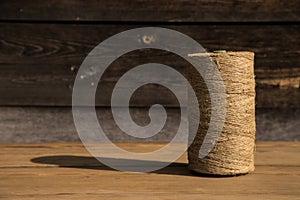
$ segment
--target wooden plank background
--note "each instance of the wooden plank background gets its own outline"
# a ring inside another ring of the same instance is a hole
[[[1,64],[0,85],[0,105],[33,105],[71,106],[72,86],[76,75],[76,71],[87,54],[99,43],[109,37],[122,31],[139,26],[127,25],[97,25],[60,24],[4,23],[0,25],[0,34],[2,46],[0,53]],[[267,26],[253,25],[249,26],[241,25],[195,25],[191,26],[185,25],[171,25],[165,27],[177,30],[190,36],[195,39],[209,51],[224,49],[235,51],[241,51],[246,50],[255,52],[255,70],[257,86],[257,106],[266,108],[281,107],[288,107],[299,108],[300,90],[299,91],[300,72],[299,51],[300,37],[298,25],[271,25]],[[166,64],[184,72],[187,62],[177,56],[166,52],[145,50],[131,53],[120,58],[110,66],[109,70],[103,78],[101,87],[96,98],[98,106],[109,106],[111,92],[116,81],[129,69],[143,63],[152,62],[157,62]],[[153,95],[157,87],[150,86],[150,88],[145,88],[144,95],[136,95],[132,102],[132,106],[145,106],[153,102],[158,97]],[[169,106],[176,106],[177,100],[173,98],[162,89],[161,102]]]
[[[287,112],[294,116],[299,115],[300,105],[300,48],[300,3],[295,0],[290,1],[268,0],[233,1],[219,0],[210,1],[204,0],[191,1],[183,0],[164,1],[128,0],[121,1],[115,0],[108,1],[102,0],[85,2],[77,0],[50,0],[46,2],[41,0],[17,1],[3,0],[0,5],[0,106],[4,109],[9,109],[3,113],[13,112],[12,116],[23,118],[14,108],[28,108],[26,112],[31,113],[31,105],[43,111],[41,106],[48,108],[50,113],[51,108],[55,109],[59,106],[70,107],[73,83],[78,69],[85,56],[98,44],[107,38],[122,31],[137,27],[152,26],[164,27],[176,30],[188,35],[200,43],[208,51],[223,49],[234,51],[255,51],[255,69],[257,90],[256,105],[258,113],[270,113],[275,112],[279,114]],[[140,64],[150,62],[159,62],[173,67],[182,73],[187,63],[175,55],[163,51],[143,50],[127,54],[116,60],[105,73],[102,84],[97,87],[96,104],[101,107],[106,107],[110,105],[110,94],[118,78],[131,68]],[[147,85],[136,92],[131,101],[131,107],[143,107],[158,103],[174,108],[178,107],[177,101],[170,91],[156,85]],[[290,122],[289,129],[283,128],[278,134],[292,134],[290,140],[300,140],[295,123]],[[30,126],[25,121],[19,120],[20,127],[15,126],[11,133],[24,132],[19,128],[23,125],[35,132],[39,132],[34,125]],[[7,134],[7,120],[2,113],[0,120],[0,135]],[[260,135],[270,125],[262,119],[257,121]],[[283,138],[274,134],[270,140]],[[67,120],[66,126],[72,126],[72,121]],[[65,141],[72,138],[67,133]],[[22,139],[27,141],[25,135],[20,134]],[[156,92],[161,94],[157,98]],[[284,114],[278,119],[283,119]],[[50,125],[45,125],[46,130]],[[32,122],[38,121],[32,118]],[[264,136],[257,138],[268,138]]]
[[[26,1],[18,0],[12,1],[4,0],[1,2],[0,19],[5,20],[32,20],[43,21],[47,20],[52,21],[106,21],[110,22],[112,21],[153,22],[250,22],[255,21],[259,22],[282,21],[299,21],[300,13],[299,14],[300,6],[297,0],[286,1],[278,0],[241,0],[237,1],[219,0],[167,0],[163,1],[153,0],[124,0],[120,1],[114,0],[109,1],[103,0],[92,0],[85,2],[78,0],[52,0],[48,1],[36,0],[30,0]]]
[[[72,112],[70,107],[0,107],[0,133],[2,142],[76,142],[80,141],[76,131],[72,116]],[[299,122],[300,110],[290,109],[258,109],[256,112],[256,122],[257,126],[256,139],[260,141],[299,141],[300,135],[300,124]],[[157,141],[164,142],[168,142],[174,137],[177,132],[180,120],[180,110],[175,108],[167,108],[168,118],[166,124],[160,133],[153,137],[145,139],[132,138],[117,128],[112,116],[110,108],[98,108],[96,112],[100,123],[108,138],[115,142],[131,141],[140,142],[153,142]],[[149,124],[148,109],[144,108],[131,108],[130,110],[134,120],[141,125]]]

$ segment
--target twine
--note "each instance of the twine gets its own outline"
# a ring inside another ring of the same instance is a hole
[[[200,148],[209,126],[210,114],[210,97],[206,85],[200,75],[196,75],[196,71],[191,66],[187,70],[187,76],[198,98],[200,113],[200,118],[199,127],[195,138],[188,150],[189,169],[199,173],[217,175],[232,175],[245,174],[254,170],[255,129],[255,96],[254,63],[254,53],[250,52],[224,52],[219,52],[204,54],[194,54],[189,56],[210,56],[217,66],[219,70],[223,80],[226,92],[227,107],[224,126],[222,131],[213,149],[207,156],[202,159],[198,158]]]

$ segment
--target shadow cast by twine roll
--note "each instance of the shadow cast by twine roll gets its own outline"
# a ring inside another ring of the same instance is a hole
[[[210,110],[210,97],[207,86],[199,74],[191,67],[187,68],[187,77],[195,92],[199,103],[200,116],[199,127],[197,133],[188,150],[189,169],[198,173],[218,175],[232,175],[245,174],[254,170],[254,160],[255,138],[256,127],[255,124],[255,90],[254,67],[254,53],[250,52],[217,52],[219,53],[196,54],[190,55],[196,57],[209,56],[213,60],[220,72],[226,91],[226,99],[227,103],[225,121],[223,128],[213,148],[207,156],[201,159],[199,157],[199,151],[209,126],[210,119],[211,115]]]

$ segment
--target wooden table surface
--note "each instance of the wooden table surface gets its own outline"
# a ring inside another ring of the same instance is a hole
[[[169,166],[153,173],[121,172],[113,170],[100,163],[91,156],[82,145],[77,143],[31,144],[1,144],[0,171],[0,198],[7,199],[110,199],[187,199],[231,199],[273,199],[300,199],[300,143],[292,142],[259,142],[257,146],[255,159],[256,168],[255,172],[244,176],[232,177],[209,177],[199,176],[188,172],[186,154]],[[162,144],[118,144],[123,148],[132,151],[150,151],[164,145]]]

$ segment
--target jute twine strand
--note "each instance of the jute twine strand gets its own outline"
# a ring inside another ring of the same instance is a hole
[[[199,173],[218,175],[232,175],[245,174],[254,170],[254,165],[255,133],[256,129],[255,124],[255,96],[254,63],[254,53],[250,52],[223,52],[221,53],[198,54],[193,56],[199,56],[199,60],[203,56],[210,56],[212,60],[216,63],[222,77],[225,86],[227,103],[225,121],[223,129],[213,149],[207,156],[202,159],[198,158],[200,148],[209,126],[210,116],[210,96],[207,88],[202,78],[198,76],[193,68],[187,68],[187,76],[198,98],[200,113],[200,118],[199,127],[195,138],[188,150],[189,169]]]

